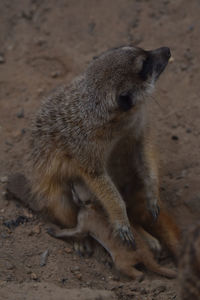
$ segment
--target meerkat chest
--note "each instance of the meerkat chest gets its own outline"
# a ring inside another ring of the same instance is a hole
[[[115,135],[113,132],[114,141],[115,139],[114,145],[120,140],[129,135],[130,135],[135,139],[137,140],[141,135],[144,129],[147,124],[147,117],[145,109],[141,108],[138,108],[134,113],[130,113],[123,117],[124,118],[120,120],[115,129],[116,130]]]

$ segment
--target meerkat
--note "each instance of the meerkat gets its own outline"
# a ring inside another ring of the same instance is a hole
[[[107,51],[92,61],[83,73],[70,84],[58,89],[44,101],[33,122],[30,146],[30,160],[32,164],[32,192],[36,194],[42,209],[46,209],[50,215],[64,227],[75,227],[77,220],[78,209],[72,200],[70,184],[78,178],[83,180],[104,209],[113,230],[113,235],[118,236],[124,242],[134,244],[134,239],[130,226],[129,220],[133,218],[140,219],[145,223],[158,223],[165,240],[171,239],[169,243],[176,244],[176,234],[170,232],[175,229],[170,228],[168,234],[166,224],[166,219],[163,213],[159,216],[159,188],[157,167],[147,115],[146,106],[156,81],[167,65],[170,55],[170,48],[164,47],[150,51],[130,46],[121,46]],[[120,164],[120,172],[118,172],[113,160],[117,160]],[[123,174],[128,174],[129,182],[125,182],[122,178],[128,178]],[[128,190],[135,191],[131,196]]]
[[[183,244],[179,261],[179,270],[180,296],[181,300],[200,300],[200,223],[190,230],[186,236],[185,240]]]
[[[114,263],[115,268],[122,274],[133,279],[137,279],[139,280],[143,277],[143,273],[135,268],[133,267],[138,264],[142,264],[149,270],[160,275],[170,278],[176,278],[176,271],[159,265],[155,260],[152,253],[143,239],[140,235],[143,230],[138,227],[132,227],[131,230],[133,231],[137,247],[135,250],[119,242],[117,238],[112,236],[112,229],[101,207],[99,206],[90,193],[80,181],[73,185],[73,200],[80,209],[78,215],[78,222],[75,228],[61,230],[54,228],[48,228],[48,233],[52,236],[58,238],[83,237],[89,235],[102,245],[104,249],[108,251]],[[152,241],[155,238],[151,237]],[[148,239],[150,239],[149,235]]]

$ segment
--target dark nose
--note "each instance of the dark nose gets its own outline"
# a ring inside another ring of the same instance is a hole
[[[170,56],[171,58],[171,53],[169,48],[167,47],[164,47],[160,48],[160,50],[163,56],[165,56],[165,58],[169,60]]]

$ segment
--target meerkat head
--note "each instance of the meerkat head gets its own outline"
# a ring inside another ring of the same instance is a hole
[[[144,96],[151,93],[156,81],[165,68],[171,55],[169,48],[165,47],[149,51],[143,50],[143,49],[130,46],[122,46],[124,47],[115,48],[107,51],[93,60],[86,71],[86,77],[90,89],[94,89],[104,100],[104,106],[107,105],[109,112],[124,111],[129,111],[143,101],[145,97]]]

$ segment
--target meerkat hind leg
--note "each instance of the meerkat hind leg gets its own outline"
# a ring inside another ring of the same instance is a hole
[[[91,243],[91,240],[87,233],[84,229],[84,211],[81,210],[78,215],[78,219],[77,226],[72,228],[59,229],[54,227],[52,227],[48,228],[47,233],[52,236],[56,238],[75,238],[74,242],[73,243],[75,252],[80,255],[83,256],[88,255],[86,256],[91,256],[91,255],[93,251]]]
[[[51,236],[57,238],[61,238],[61,239],[63,238],[76,237],[78,238],[86,236],[80,231],[80,229],[78,227],[66,229],[56,229],[55,227],[51,227],[47,229],[47,233]]]
[[[55,238],[62,238],[60,239],[67,238],[76,238],[78,239],[73,241],[73,246],[76,253],[81,256],[91,256],[92,252],[93,254],[93,249],[91,244],[91,240],[87,233],[83,233],[78,227],[66,229],[56,229],[55,227],[51,227],[47,229],[47,233],[51,236]]]

